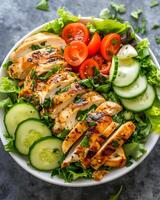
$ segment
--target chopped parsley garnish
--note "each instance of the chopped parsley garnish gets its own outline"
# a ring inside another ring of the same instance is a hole
[[[110,196],[108,200],[118,200],[123,188],[123,186],[120,186],[120,188],[116,194]]]
[[[97,123],[93,121],[87,123],[89,127],[90,126],[91,127],[96,125]]]
[[[69,129],[64,129],[62,132],[57,135],[57,137],[63,140],[64,140],[70,131]]]
[[[37,75],[35,70],[33,68],[30,73],[30,77],[33,79],[37,78]]]
[[[155,40],[158,45],[160,44],[160,37],[159,36],[155,36]]]
[[[118,140],[117,142],[116,140],[112,142],[112,146],[115,148],[117,148],[119,145]]]
[[[143,11],[144,10],[138,9],[137,10],[132,12],[131,15],[131,17],[135,19],[136,20],[138,20]]]
[[[53,102],[52,99],[48,98],[46,99],[45,100],[43,104],[41,104],[42,109],[43,108],[49,108],[53,106]]]
[[[125,13],[126,11],[125,5],[124,4],[120,4],[113,2],[111,2],[111,7],[117,12],[121,14]]]
[[[49,0],[40,0],[40,1],[36,7],[36,9],[42,10],[45,11],[49,11]]]
[[[137,33],[141,33],[142,35],[146,34],[147,30],[147,25],[146,27],[147,23],[147,20],[143,17],[141,21],[141,24],[135,28],[135,32]]]
[[[31,49],[34,51],[42,48],[40,45],[31,45]]]
[[[151,9],[152,8],[155,7],[159,5],[159,2],[156,0],[152,0],[150,4]]]
[[[39,76],[37,78],[41,80],[46,80],[47,79],[52,75],[59,71],[61,68],[60,66],[54,66],[51,70],[46,73]]]
[[[85,135],[81,142],[80,146],[85,147],[87,147],[89,144],[89,139],[87,135]]]
[[[60,94],[67,91],[72,87],[70,85],[63,88],[59,88],[61,89],[57,90],[56,95]]]
[[[111,11],[107,8],[103,8],[105,9],[102,9],[99,15],[100,18],[103,19],[108,19],[112,18],[112,16]]]
[[[92,105],[89,109],[83,110],[78,112],[76,117],[78,121],[81,121],[86,119],[87,117],[88,112],[93,111],[98,107],[94,104],[95,105]]]
[[[74,103],[78,103],[77,104],[81,102],[83,102],[83,98],[81,98],[81,95],[77,95],[75,99],[74,98]]]
[[[49,115],[47,112],[45,112],[42,117],[42,121],[50,128],[52,128],[54,125],[54,121]]]
[[[160,25],[158,24],[154,24],[152,28],[153,29],[159,29],[160,27]]]

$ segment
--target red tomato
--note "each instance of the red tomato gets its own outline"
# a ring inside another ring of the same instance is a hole
[[[80,41],[74,41],[70,43],[64,50],[64,57],[67,62],[72,66],[78,66],[87,58],[88,54],[88,49],[85,43],[84,43]]]
[[[92,57],[98,64],[100,68],[101,68],[101,67],[104,62],[104,58],[99,54],[97,54]]]
[[[121,38],[119,34],[115,33],[111,33],[107,35],[102,39],[100,50],[102,55],[107,61],[111,61],[112,60],[112,56],[116,54],[118,51],[120,47],[121,43]]]
[[[85,25],[81,23],[71,23],[67,25],[66,25],[63,30],[62,33],[62,38],[67,42],[65,43],[69,43],[76,40],[81,41],[87,44],[89,40],[89,31]]]
[[[90,58],[91,59],[86,59],[81,65],[79,69],[79,72],[81,79],[85,79],[89,77],[93,77],[94,75],[94,67],[98,68],[99,70],[99,66],[98,64],[95,60]]]
[[[88,52],[89,56],[91,56],[95,55],[98,51],[100,47],[101,41],[101,39],[98,33],[96,31],[93,36],[88,45]]]
[[[108,64],[103,64],[100,71],[102,74],[108,75],[110,70],[111,64],[111,62],[106,63]]]

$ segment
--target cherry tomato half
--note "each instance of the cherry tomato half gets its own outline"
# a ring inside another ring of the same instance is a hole
[[[79,69],[79,72],[81,79],[85,79],[89,77],[93,77],[94,75],[94,68],[97,67],[95,68],[99,69],[99,65],[98,64],[95,60],[90,58],[91,59],[86,59],[81,65]]]
[[[80,41],[74,41],[70,43],[64,50],[64,57],[67,62],[72,66],[78,66],[87,58],[88,54],[88,49],[85,43],[84,43]]]
[[[119,34],[115,33],[111,33],[107,35],[102,39],[100,50],[102,55],[107,61],[111,61],[112,60],[112,56],[116,54],[118,51],[120,47],[121,43],[121,38]]]
[[[65,26],[62,32],[62,38],[67,42],[65,43],[69,43],[76,40],[81,41],[87,44],[89,40],[89,31],[85,25],[81,23],[77,22],[79,23],[71,23]]]
[[[105,64],[102,64],[100,72],[103,74],[108,75],[111,67],[111,62],[109,62]]]
[[[104,59],[100,54],[97,54],[92,57],[98,64],[100,68],[101,68],[101,67],[105,60]]]
[[[91,56],[95,55],[98,51],[100,47],[101,41],[101,39],[98,33],[96,31],[93,36],[88,45],[88,52],[89,56]]]

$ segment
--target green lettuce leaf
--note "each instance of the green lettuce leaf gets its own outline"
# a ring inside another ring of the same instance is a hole
[[[146,75],[148,81],[151,85],[156,86],[160,86],[160,71],[157,67],[152,60],[152,59],[149,52],[149,41],[146,39],[142,39],[144,40],[141,40],[138,44],[136,48],[138,53],[137,60],[139,61],[141,68],[141,70],[142,74]]]
[[[59,16],[60,17],[56,19],[44,26],[41,31],[52,32],[57,33],[55,34],[60,34],[60,33],[65,25],[72,22],[76,22],[80,19],[76,16],[75,16],[64,8],[59,8],[57,11],[57,12]]]
[[[19,92],[19,88],[17,87],[16,82],[12,80],[7,77],[2,77],[0,80],[0,93],[11,93],[15,92],[18,93]]]
[[[160,103],[157,99],[157,101],[155,101],[153,105],[150,109],[146,111],[146,114],[150,120],[150,123],[151,121],[153,131],[158,132],[160,133]]]
[[[12,102],[10,98],[8,96],[8,98],[1,100],[0,101],[0,109],[6,108],[11,106],[12,104]]]
[[[77,163],[73,163],[69,166],[65,168],[61,168],[59,167],[53,170],[51,176],[53,176],[57,175],[65,180],[65,182],[71,182],[78,179],[83,178],[91,178],[92,174],[92,172],[93,170],[89,168],[88,169],[84,169],[81,165],[80,163],[76,162]]]
[[[135,142],[131,142],[133,143],[125,144],[123,146],[125,153],[126,156],[131,158],[135,160],[137,160],[141,158],[144,154],[145,152],[146,154],[146,150],[144,144],[137,143]]]
[[[3,134],[5,135],[4,136],[7,141],[7,144],[5,144],[4,148],[6,152],[11,152],[16,153],[17,152],[15,148],[14,141],[14,140],[7,132]]]
[[[110,33],[112,32],[121,34],[125,32],[127,31],[125,30],[128,30],[130,26],[128,23],[121,23],[116,20],[109,19],[99,20],[94,19],[94,25],[97,30],[97,31],[102,32],[106,34]]]

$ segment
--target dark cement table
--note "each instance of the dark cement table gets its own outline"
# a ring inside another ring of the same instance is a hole
[[[142,163],[134,170],[128,174],[112,182],[98,186],[85,188],[67,188],[49,184],[39,180],[26,172],[14,162],[14,160],[3,149],[3,148],[0,142],[0,200],[79,200],[107,200],[109,195],[121,184],[125,187],[121,196],[120,200],[160,200],[160,161],[159,157],[160,145],[160,140],[146,160]],[[56,16],[56,9],[61,6],[64,6],[76,14],[80,14],[83,16],[98,16],[99,11],[107,6],[110,1],[104,0],[51,0],[52,4],[49,12],[44,12],[33,9],[38,0],[0,0],[0,64],[5,56],[13,45],[23,36],[34,28],[52,19]],[[124,18],[129,17],[131,11],[140,8],[144,9],[144,13],[148,21],[148,30],[150,30],[153,24],[160,22],[159,10],[160,6],[150,9],[148,5],[150,1],[144,0],[123,0],[118,2],[126,3],[127,9],[127,13]],[[151,42],[152,48],[158,58],[160,54],[159,49],[154,40],[154,34],[158,34],[158,31],[150,31],[148,35]]]

